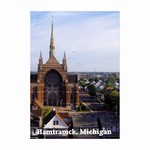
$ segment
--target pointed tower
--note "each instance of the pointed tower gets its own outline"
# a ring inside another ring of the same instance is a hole
[[[51,33],[50,45],[49,58],[55,55],[55,46],[54,41],[53,28],[53,17],[52,15],[52,20]]]
[[[37,80],[36,79],[35,74],[32,78],[36,80],[36,82],[33,80],[31,89],[36,86],[36,94],[37,99],[42,105],[47,106],[54,106],[61,107],[76,108],[80,105],[79,98],[79,93],[77,75],[69,75],[68,73],[67,60],[65,51],[62,59],[62,63],[59,63],[59,62],[55,56],[55,52],[54,35],[53,17],[52,16],[51,33],[50,38],[49,53],[49,57],[48,59],[45,63],[43,62],[42,53],[40,52],[38,67]],[[31,97],[32,95],[32,90],[31,92]],[[31,99],[32,101],[32,96]]]
[[[38,70],[39,72],[42,68],[43,60],[42,56],[42,52],[40,50],[40,55],[39,59]]]
[[[39,60],[42,65],[43,63],[42,52],[40,50],[40,56]]]
[[[66,71],[67,69],[67,64],[66,55],[64,51],[63,63],[63,66]]]

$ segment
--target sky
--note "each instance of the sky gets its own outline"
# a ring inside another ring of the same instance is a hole
[[[47,61],[49,57],[49,50],[51,31],[52,16],[54,16],[54,31],[55,51],[55,55],[58,61],[62,64],[62,60],[65,50],[67,60],[68,71],[83,72],[85,71],[90,72],[120,72],[120,15],[119,11],[85,11],[59,12],[37,11],[30,11],[30,40],[31,68],[30,66],[31,71],[37,71],[38,62],[41,50],[43,58],[43,64]]]

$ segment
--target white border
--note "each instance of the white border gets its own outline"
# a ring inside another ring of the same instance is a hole
[[[11,1],[7,0],[2,2],[1,3],[0,8],[1,12],[0,16],[1,20],[0,34],[1,38],[1,58],[0,60],[1,68],[1,140],[2,146],[6,149],[34,149],[41,149],[54,148],[61,149],[72,148],[81,149],[79,148],[91,149],[95,148],[102,149],[113,149],[117,150],[130,148],[129,149],[137,148],[142,149],[149,147],[148,140],[149,116],[147,116],[149,109],[149,77],[150,73],[148,72],[149,68],[149,57],[148,52],[150,48],[149,43],[150,28],[149,17],[149,2],[140,0],[139,1],[111,0],[75,0],[77,1],[69,0],[54,0],[56,1],[48,0],[31,0],[21,1],[17,0]],[[92,11],[108,11],[120,11],[121,29],[121,41],[120,45],[121,51],[121,57],[120,59],[121,63],[120,67],[121,77],[121,139],[117,140],[48,140],[30,140],[29,133],[29,91],[30,83],[29,85],[30,65],[30,11],[34,10],[37,11],[42,10],[49,11],[47,10],[56,11],[87,11],[85,10]]]

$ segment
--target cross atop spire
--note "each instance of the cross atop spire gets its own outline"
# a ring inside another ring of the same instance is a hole
[[[53,28],[53,19],[54,17],[52,15],[52,20],[51,33],[50,45],[50,49],[49,58],[53,56],[54,54],[55,46],[54,41]]]

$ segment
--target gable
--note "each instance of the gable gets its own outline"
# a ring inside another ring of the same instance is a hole
[[[35,103],[41,110],[43,106],[42,105],[38,100],[35,100]]]
[[[48,122],[48,123],[44,125],[44,128],[53,128],[64,129],[68,129],[68,127],[66,123],[59,117],[56,115]]]
[[[45,64],[46,65],[60,65],[60,64],[55,57],[56,56],[53,56],[49,58]]]
[[[33,114],[35,116],[41,116],[42,114],[42,107],[41,103],[36,100],[31,104],[31,114]]]

